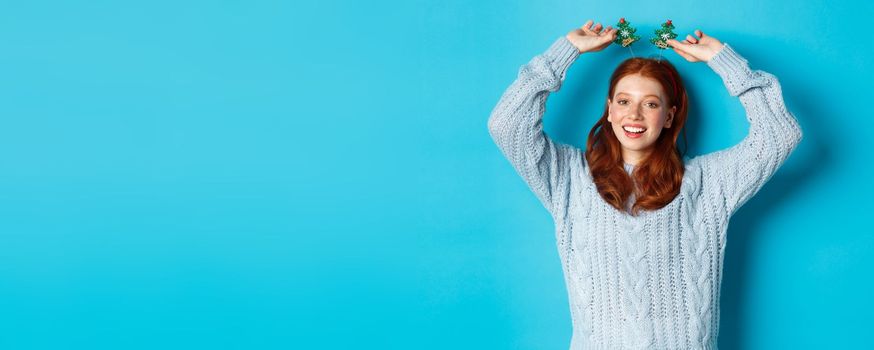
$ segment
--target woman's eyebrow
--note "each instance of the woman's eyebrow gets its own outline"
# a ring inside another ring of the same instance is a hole
[[[658,96],[653,94],[650,94],[643,97],[651,97],[649,96],[655,97],[660,100],[662,99]],[[624,92],[619,92],[615,95],[632,95]]]

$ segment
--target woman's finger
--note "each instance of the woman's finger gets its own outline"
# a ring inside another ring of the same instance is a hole
[[[593,19],[592,21],[591,19],[586,22],[585,23],[581,28],[582,29],[588,29],[588,27],[593,23]]]
[[[593,31],[596,33],[600,33],[600,32],[602,29],[602,24],[600,23],[598,23],[594,26]]]
[[[691,44],[687,44],[682,42],[677,41],[674,39],[669,39],[667,42],[672,45],[675,52],[676,52],[684,58],[691,62],[695,62],[699,61],[697,54],[692,53],[699,48]]]
[[[692,43],[686,43],[678,41],[675,39],[670,39],[666,41],[666,43],[671,45],[672,46],[676,49],[680,49],[681,50],[686,51],[686,48]]]
[[[672,45],[676,51],[677,50],[678,50],[686,54],[695,56],[692,54],[696,47],[691,44],[680,42],[673,40],[677,43]]]
[[[686,40],[687,42],[692,43],[692,44],[697,43],[697,39],[695,38],[691,35],[687,35]]]

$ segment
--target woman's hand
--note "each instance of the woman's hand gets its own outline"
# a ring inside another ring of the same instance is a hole
[[[691,35],[687,35],[686,39],[681,42],[674,39],[669,39],[666,42],[673,47],[674,51],[690,62],[695,62],[702,61],[706,62],[713,58],[723,47],[723,43],[715,38],[705,34],[700,30],[696,30],[697,38]]]
[[[593,20],[588,20],[583,26],[570,32],[566,35],[567,39],[578,49],[580,53],[600,51],[607,47],[616,38],[617,29],[608,26],[605,30],[602,31],[602,25],[599,23],[592,27]]]

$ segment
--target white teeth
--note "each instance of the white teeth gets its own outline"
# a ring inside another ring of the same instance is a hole
[[[639,128],[627,126],[623,126],[623,129],[626,131],[634,133],[641,133],[646,130],[643,128]]]

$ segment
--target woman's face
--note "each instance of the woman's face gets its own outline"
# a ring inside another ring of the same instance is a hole
[[[677,107],[667,108],[667,98],[660,83],[656,80],[637,74],[632,74],[621,78],[615,87],[613,98],[608,98],[607,102],[609,111],[608,120],[612,124],[612,129],[622,145],[623,158],[627,163],[636,164],[648,154],[664,128],[670,128]]]

